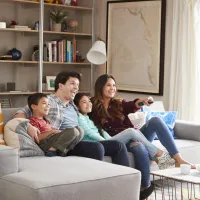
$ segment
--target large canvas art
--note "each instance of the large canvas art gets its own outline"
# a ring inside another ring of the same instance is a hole
[[[107,2],[107,72],[115,77],[118,86],[118,90],[128,92],[147,93],[159,95],[163,95],[164,62],[165,22],[166,4],[166,0],[148,1],[143,1],[111,1]]]

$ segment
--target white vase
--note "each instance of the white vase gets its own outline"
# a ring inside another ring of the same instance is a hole
[[[61,24],[59,23],[54,23],[52,27],[52,31],[59,32],[61,32]]]

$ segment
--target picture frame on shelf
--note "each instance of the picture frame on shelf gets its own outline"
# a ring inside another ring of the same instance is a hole
[[[46,76],[47,90],[54,90],[55,89],[54,86],[55,81],[56,77],[57,76]]]
[[[145,1],[141,0],[133,1],[127,0],[121,1],[108,1],[107,4],[107,59],[106,72],[113,75],[115,78],[118,86],[118,90],[122,92],[130,92],[146,94],[163,95],[164,71],[164,54],[165,32],[166,6],[166,0],[149,0]]]

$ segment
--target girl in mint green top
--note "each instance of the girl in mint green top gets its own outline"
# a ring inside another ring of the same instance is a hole
[[[82,127],[84,131],[84,135],[83,140],[90,141],[102,141],[100,140],[110,139],[111,137],[106,131],[102,130],[102,132],[103,136],[102,137],[99,133],[99,130],[97,128],[94,124],[92,120],[90,120],[88,115],[84,115],[80,113],[78,118],[79,126],[81,126]]]
[[[155,160],[158,164],[159,168],[162,169],[168,167],[166,164],[167,162],[169,166],[172,162],[174,165],[174,160],[172,160],[170,156],[167,152],[165,153],[161,150],[159,149],[146,139],[146,137],[138,130],[132,129],[134,128],[129,128],[116,135],[112,137],[105,131],[101,129],[100,133],[98,129],[92,120],[91,121],[89,117],[90,116],[86,115],[92,111],[92,104],[88,96],[84,95],[85,94],[78,93],[75,97],[74,102],[75,104],[78,108],[80,113],[78,118],[79,126],[83,128],[84,132],[84,135],[83,140],[90,141],[117,140],[126,144],[132,141],[141,142],[144,144],[149,154],[149,156],[151,160]]]

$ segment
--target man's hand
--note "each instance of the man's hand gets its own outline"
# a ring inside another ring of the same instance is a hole
[[[28,133],[33,139],[38,145],[39,143],[38,134],[40,134],[40,131],[35,127],[30,124],[28,124],[27,133],[28,131]]]

